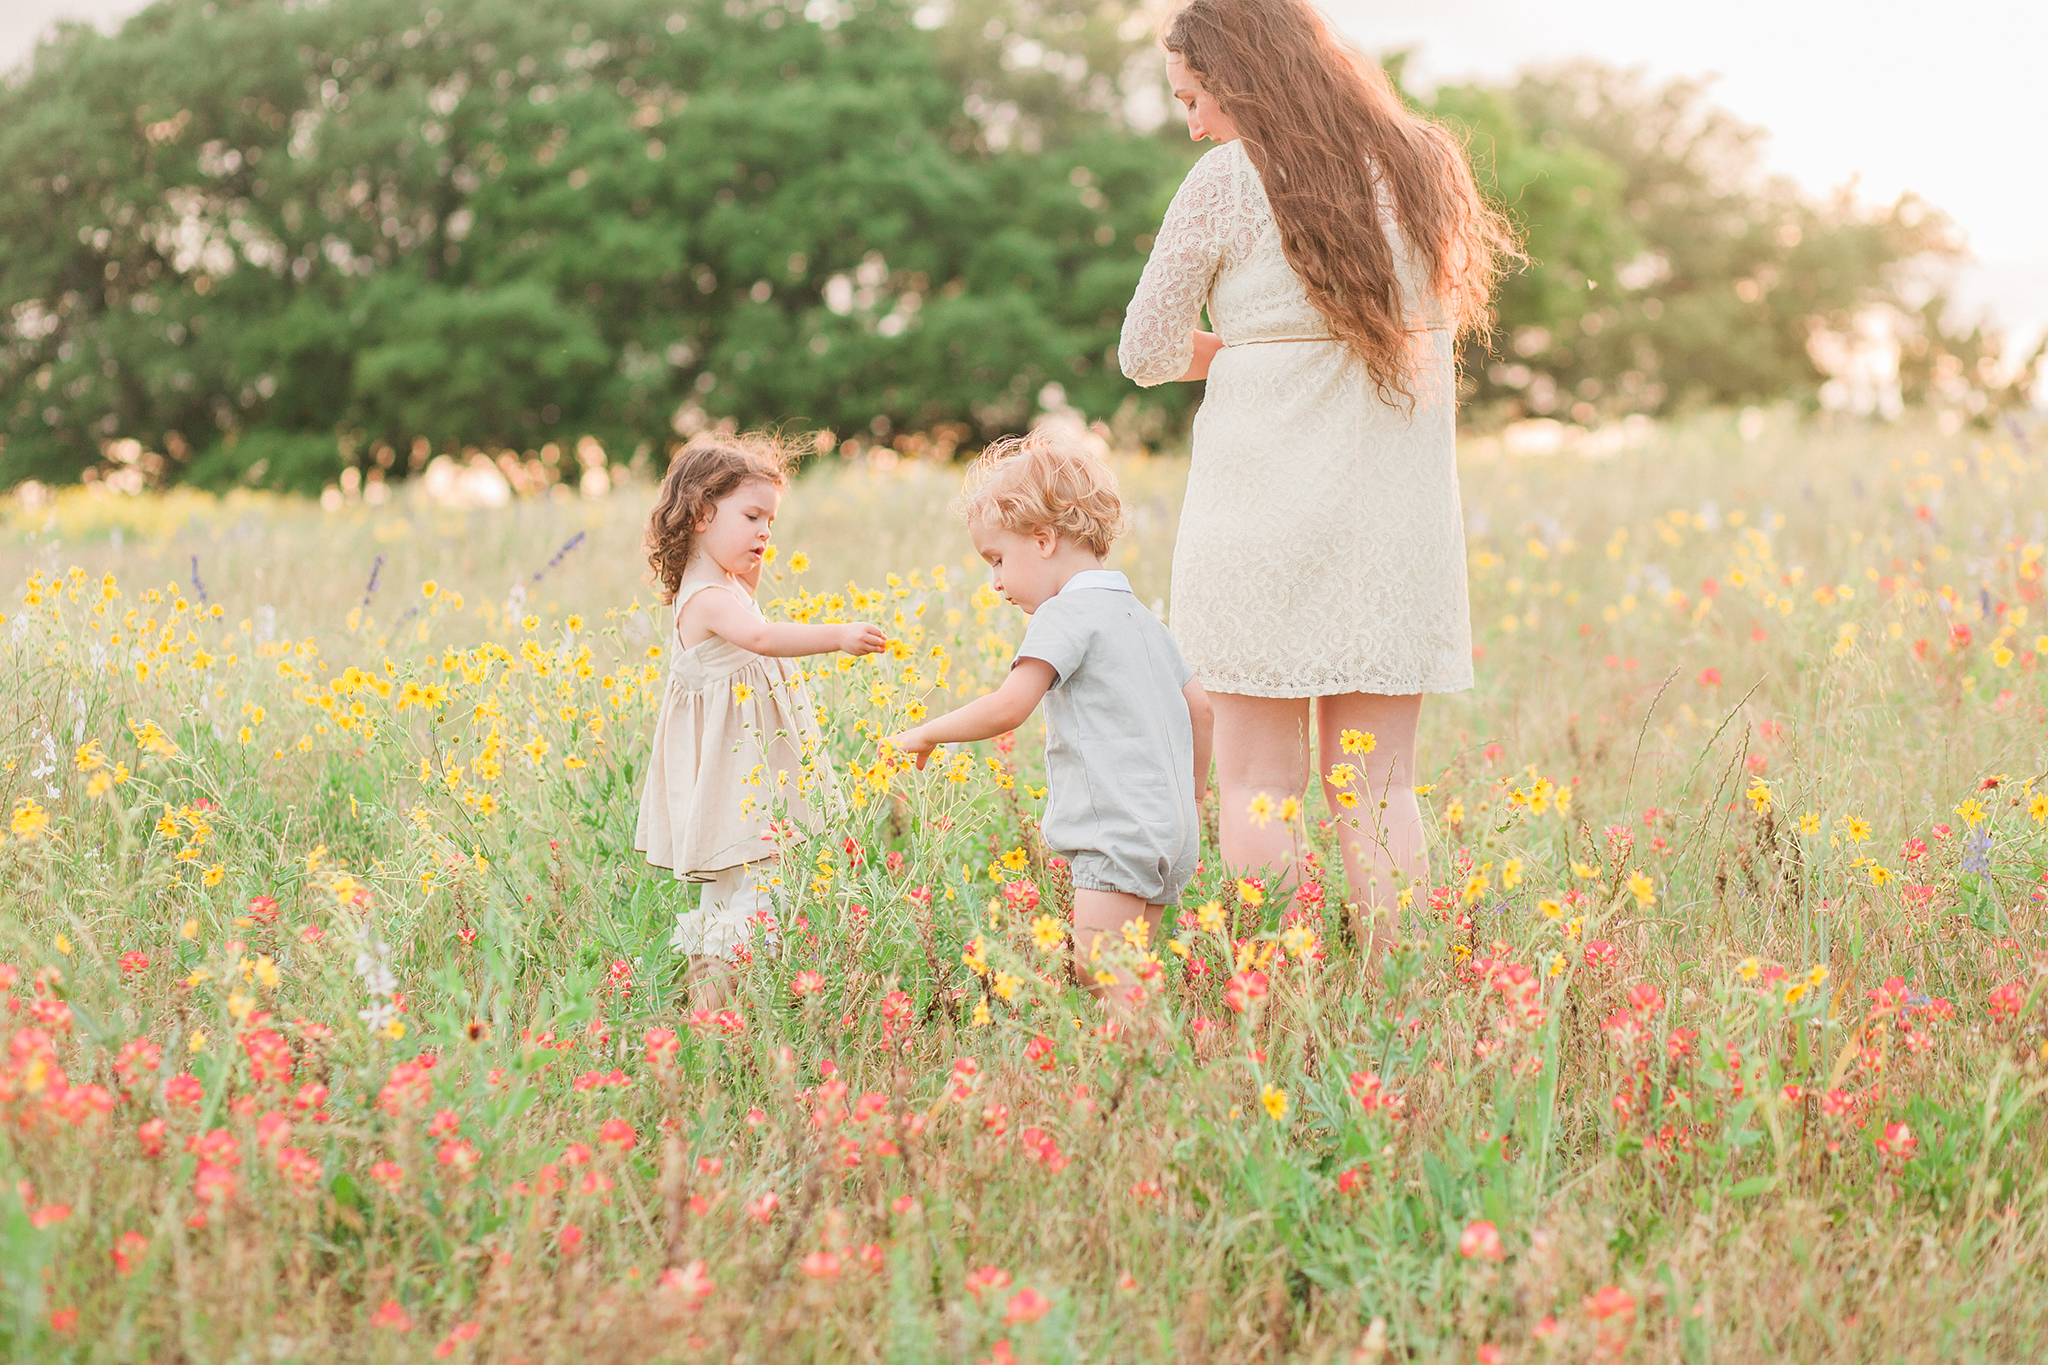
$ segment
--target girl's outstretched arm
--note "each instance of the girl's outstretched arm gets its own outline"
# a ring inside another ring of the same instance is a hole
[[[685,606],[684,614],[693,629],[706,631],[751,652],[772,657],[796,657],[840,651],[856,656],[874,653],[884,647],[887,639],[879,626],[866,622],[825,625],[767,622],[746,608],[729,593],[706,590],[693,596]]]
[[[884,744],[915,755],[921,770],[935,745],[968,742],[995,737],[1013,730],[1029,717],[1058,676],[1050,664],[1037,658],[1021,658],[1012,668],[1008,677],[997,690],[954,711],[884,740]]]

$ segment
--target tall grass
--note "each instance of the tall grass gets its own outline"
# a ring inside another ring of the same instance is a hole
[[[665,634],[636,550],[647,491],[481,512],[256,500],[62,498],[8,514],[0,567],[23,587],[0,629],[11,686],[0,700],[0,933],[11,1041],[0,1075],[0,1338],[19,1360],[1644,1360],[2032,1358],[2043,1335],[2043,821],[2045,431],[1966,435],[1775,420],[1753,439],[1706,415],[1609,460],[1511,458],[1476,442],[1464,462],[1479,687],[1425,707],[1422,761],[1435,873],[1378,972],[1349,942],[1335,880],[1284,903],[1208,860],[1166,941],[1130,946],[1149,998],[1127,1025],[1110,1026],[1061,970],[1067,884],[1036,838],[1038,730],[904,773],[874,751],[912,706],[951,706],[1001,677],[1022,621],[985,589],[947,512],[957,471],[917,464],[818,470],[787,501],[768,595],[786,615],[879,619],[901,646],[861,663],[814,662],[845,818],[782,852],[777,951],[758,939],[730,1010],[690,1014],[666,939],[690,896],[630,848]],[[1115,558],[1147,600],[1166,595],[1181,463],[1132,458],[1120,470],[1140,516]],[[1339,867],[1317,808],[1299,836]]]

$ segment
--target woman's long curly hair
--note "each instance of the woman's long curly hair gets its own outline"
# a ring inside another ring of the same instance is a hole
[[[1234,124],[1262,181],[1278,225],[1284,254],[1334,334],[1363,361],[1384,399],[1397,394],[1412,400],[1416,350],[1408,335],[1419,323],[1402,309],[1393,246],[1378,222],[1382,190],[1406,242],[1427,268],[1427,284],[1459,334],[1490,329],[1492,294],[1507,261],[1521,258],[1513,228],[1480,195],[1462,148],[1448,131],[1407,108],[1380,67],[1355,57],[1307,0],[1191,0],[1168,20],[1161,43],[1183,61]]]
[[[712,514],[715,504],[754,479],[785,489],[795,462],[794,453],[778,438],[765,432],[739,435],[710,434],[690,440],[673,458],[661,486],[644,540],[648,560],[659,585],[661,603],[673,602],[694,549],[700,523]]]

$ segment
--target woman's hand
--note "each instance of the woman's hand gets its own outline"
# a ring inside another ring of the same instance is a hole
[[[1223,346],[1220,336],[1215,333],[1196,330],[1192,333],[1194,352],[1189,368],[1180,378],[1183,383],[1206,379],[1213,358]]]
[[[854,622],[837,628],[839,632],[839,642],[835,648],[854,657],[875,653],[887,644],[886,636],[876,624],[865,622]]]

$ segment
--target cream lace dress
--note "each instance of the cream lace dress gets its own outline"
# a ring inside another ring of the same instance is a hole
[[[673,869],[678,880],[713,881],[716,874],[774,856],[768,822],[783,815],[813,833],[838,802],[811,699],[791,659],[759,655],[714,635],[687,649],[672,637],[673,656],[657,721],[634,843],[653,865]],[[676,616],[695,592],[729,590],[759,616],[754,599],[736,584],[709,582],[687,586],[675,604]]]
[[[1365,368],[1329,331],[1286,259],[1259,174],[1239,141],[1214,147],[1191,169],[1168,210],[1123,326],[1119,355],[1123,373],[1145,387],[1180,378],[1193,358],[1192,333],[1205,306],[1224,347],[1214,358],[1193,430],[1192,459],[1172,571],[1171,624],[1183,653],[1210,691],[1267,697],[1308,697],[1357,692],[1397,695],[1458,690],[1472,685],[1465,551],[1455,458],[1453,338],[1389,212],[1379,216],[1394,245],[1420,355],[1413,411],[1381,401]]]

